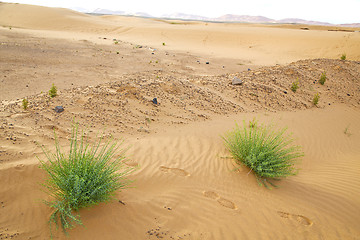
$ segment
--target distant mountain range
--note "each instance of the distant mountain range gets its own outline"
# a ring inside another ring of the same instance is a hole
[[[360,27],[360,23],[338,24],[333,24],[325,22],[304,20],[305,19],[289,18],[278,20],[271,19],[263,16],[236,15],[230,14],[225,15],[215,18],[210,18],[202,16],[189,14],[179,13],[175,13],[171,14],[162,15],[160,18],[170,19],[185,20],[207,21],[214,22],[228,22],[251,23],[255,23],[292,24],[320,25],[329,26],[357,27]],[[123,11],[115,11],[104,9],[99,8],[94,10],[91,14],[112,15],[117,15],[134,16],[152,18],[158,18],[142,12],[130,13]],[[82,9],[77,8],[76,11],[87,12]]]

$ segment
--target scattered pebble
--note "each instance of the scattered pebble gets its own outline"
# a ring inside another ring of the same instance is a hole
[[[56,111],[54,112],[60,113],[64,111],[64,108],[61,106],[56,106],[54,110]]]
[[[239,79],[241,78],[235,77],[234,77],[232,81],[232,85],[242,85],[243,84],[243,80]]]

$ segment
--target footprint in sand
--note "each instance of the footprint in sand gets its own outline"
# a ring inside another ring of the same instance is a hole
[[[17,170],[21,170],[26,166],[24,164],[19,164],[15,166],[15,169]]]
[[[137,162],[133,161],[129,160],[131,161],[127,161],[123,162],[126,163],[124,164],[130,167],[138,167],[139,165]]]
[[[190,174],[186,171],[182,169],[176,168],[170,168],[163,166],[162,167],[161,165],[160,170],[167,173],[172,173],[176,175],[186,177],[186,176],[190,176]]]
[[[231,201],[221,197],[220,195],[215,192],[211,191],[204,191],[203,194],[205,197],[210,198],[215,200],[222,206],[232,209],[237,209],[237,206]]]
[[[278,213],[280,217],[292,220],[305,226],[309,226],[313,225],[313,222],[308,218],[304,216],[300,215],[292,214],[284,212],[279,211],[276,213]]]

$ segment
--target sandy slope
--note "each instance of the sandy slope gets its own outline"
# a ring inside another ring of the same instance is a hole
[[[90,16],[63,9],[52,9],[40,7],[1,3],[0,8],[0,25],[18,28],[59,31],[63,37],[75,38],[79,33],[93,35],[106,34],[108,38],[117,38],[139,44],[149,45],[158,49],[165,41],[167,49],[185,52],[190,52],[214,57],[238,59],[244,64],[264,64],[268,65],[289,63],[300,59],[325,57],[330,58],[339,58],[343,52],[347,54],[348,59],[355,60],[360,60],[360,32],[340,32],[326,31],[331,28],[324,27],[323,30],[318,30],[305,31],[300,29],[286,28],[275,28],[262,25],[203,23],[187,23],[176,21],[161,21],[157,20],[115,16]],[[63,31],[71,31],[70,35]]]
[[[139,169],[131,175],[134,187],[117,193],[115,201],[80,211],[85,227],[75,227],[67,238],[59,230],[54,239],[205,239],[359,239],[360,195],[358,184],[360,177],[360,63],[356,61],[344,61],[332,59],[299,60],[305,58],[337,58],[345,51],[350,59],[359,60],[359,33],[329,32],[325,30],[304,31],[295,29],[229,24],[190,23],[180,24],[155,20],[108,16],[98,17],[85,15],[63,9],[53,9],[22,5],[0,3],[0,25],[7,26],[0,29],[0,239],[49,239],[48,219],[52,211],[41,200],[51,200],[38,186],[46,175],[38,167],[38,157],[44,157],[36,142],[53,149],[53,128],[58,135],[62,146],[66,149],[73,118],[91,130],[91,140],[99,132],[126,139],[126,146],[132,146],[128,152],[128,165],[139,165]],[[279,189],[269,190],[258,185],[254,176],[244,166],[236,170],[220,137],[237,123],[255,118],[264,123],[273,123],[279,126],[287,126],[303,149],[305,156],[299,165],[301,169],[298,175],[281,181]],[[59,87],[59,96],[49,100],[47,93],[52,83]],[[323,87],[317,82],[320,76],[326,70],[328,79]],[[242,86],[234,86],[230,83],[235,76],[245,81]],[[289,88],[297,78],[301,86],[295,94]],[[29,109],[25,112],[21,107],[21,101],[25,96],[29,101]],[[313,106],[312,99],[316,92],[321,95],[318,107]],[[65,111],[59,115],[52,110],[58,105],[65,106]],[[159,106],[151,102],[154,97],[158,98]]]

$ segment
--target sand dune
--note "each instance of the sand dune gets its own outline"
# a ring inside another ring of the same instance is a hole
[[[159,21],[155,19],[149,19],[115,16],[91,16],[64,9],[57,9],[24,5],[1,3],[0,8],[0,25],[31,29],[56,30],[86,33],[92,35],[101,35],[105,34],[110,38],[119,38],[125,41],[133,42],[144,45],[150,45],[157,48],[161,47],[163,42],[167,43],[165,49],[206,55],[210,57],[238,59],[246,63],[265,65],[283,64],[302,59],[311,58],[338,58],[345,52],[349,60],[360,60],[360,54],[360,36],[359,32],[329,32],[325,26],[322,30],[305,31],[300,29],[303,25],[297,29],[281,28],[275,28],[264,25],[207,23],[188,24],[183,22],[169,21]],[[63,37],[73,38],[74,34],[69,35],[62,32]]]
[[[60,230],[55,232],[54,239],[189,239],[193,240],[246,239],[359,239],[360,195],[358,184],[360,180],[360,92],[359,33],[330,32],[325,29],[308,31],[271,26],[190,22],[172,22],[148,19],[113,16],[90,16],[63,9],[55,9],[16,4],[0,3],[0,60],[0,239],[49,239],[50,234],[48,221],[52,210],[41,201],[52,199],[39,187],[45,176],[44,171],[38,168],[38,157],[45,159],[39,144],[53,149],[54,129],[62,146],[67,149],[73,118],[90,131],[88,136],[94,141],[98,132],[125,139],[125,147],[129,147],[126,164],[139,167],[130,177],[134,182],[133,187],[117,193],[114,201],[79,211],[85,227],[78,226],[70,231],[67,238]],[[224,146],[221,136],[243,120],[249,121],[255,118],[261,123],[273,123],[280,127],[287,127],[303,150],[305,155],[299,165],[299,174],[281,181],[278,189],[270,190],[259,186],[254,175],[245,167],[236,166]],[[58,96],[50,99],[47,93],[53,83],[59,88]],[[300,87],[294,94],[289,88],[298,78]],[[312,100],[315,93],[321,94],[318,106],[313,105]],[[30,103],[27,110],[22,109],[21,100],[26,97]],[[323,86],[318,81],[324,70],[328,78]],[[242,85],[231,85],[234,76],[244,81]],[[66,109],[63,113],[56,113],[53,108],[60,105]],[[338,57],[345,52],[350,60],[342,61]],[[151,102],[156,97],[159,104]]]

